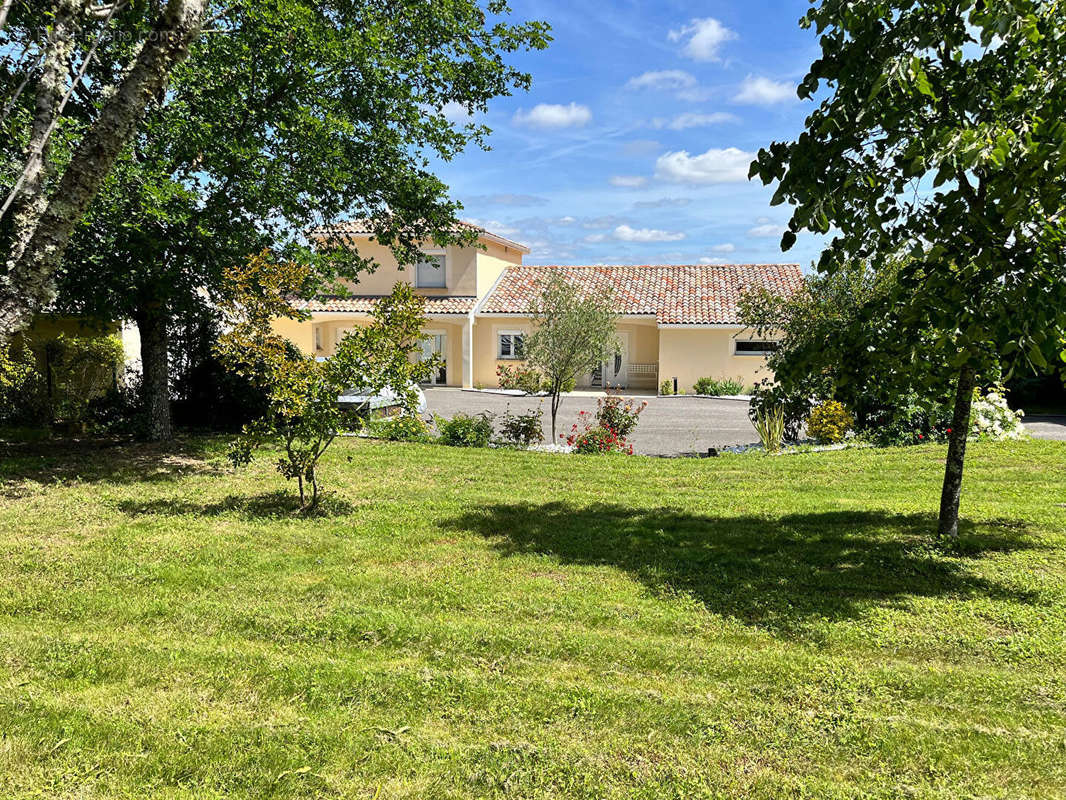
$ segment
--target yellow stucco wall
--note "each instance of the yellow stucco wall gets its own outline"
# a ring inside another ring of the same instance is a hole
[[[305,353],[326,357],[332,355],[337,344],[348,330],[354,327],[370,324],[371,318],[366,315],[345,315],[344,314],[314,315],[311,321],[301,322],[290,320],[275,320],[272,325],[275,332],[289,339]],[[462,386],[462,330],[467,318],[463,316],[456,319],[428,319],[423,329],[425,333],[443,333],[446,337],[446,352],[447,386]],[[315,348],[317,330],[321,349]]]
[[[491,288],[500,275],[508,266],[521,265],[522,261],[522,253],[512,248],[505,247],[491,242],[484,242],[485,250],[477,252],[476,281],[476,296],[482,298]]]
[[[494,388],[498,386],[496,370],[498,364],[514,365],[521,362],[513,360],[497,360],[497,336],[502,331],[520,331],[528,334],[531,330],[530,319],[522,317],[494,317],[477,317],[473,333],[473,344],[475,358],[473,368],[473,385],[488,388]]]
[[[521,362],[513,360],[500,360],[496,359],[498,336],[503,331],[519,331],[529,334],[533,328],[527,317],[501,317],[477,317],[473,338],[475,357],[473,376],[474,385],[492,389],[498,386],[496,367],[501,364],[514,365]],[[618,327],[619,334],[627,337],[629,363],[644,364],[656,364],[659,357],[659,332],[653,321],[643,322],[621,322]],[[635,382],[641,386],[653,387],[654,381],[650,379]],[[579,386],[585,382],[588,376],[578,376]]]
[[[418,292],[430,296],[443,295],[482,296],[489,289],[502,271],[509,265],[521,264],[523,254],[516,249],[483,240],[483,248],[450,246],[445,248],[446,288],[420,288]],[[374,259],[379,265],[374,272],[362,274],[357,282],[348,284],[353,291],[362,294],[387,295],[397,282],[415,283],[415,271],[413,266],[401,267],[389,249],[376,242],[360,238],[351,240],[352,247],[362,256]],[[429,242],[425,247],[429,252],[439,248]]]
[[[739,378],[747,387],[766,377],[771,377],[764,357],[751,355],[735,355],[734,350],[734,338],[750,338],[740,329],[678,329],[664,328],[659,330],[659,381],[670,380],[677,376],[679,389],[692,393],[694,382],[701,377],[709,377],[717,379]]]
[[[274,332],[292,342],[305,354],[314,354],[313,324],[309,321],[305,322],[284,318],[280,318],[272,321],[271,325]]]

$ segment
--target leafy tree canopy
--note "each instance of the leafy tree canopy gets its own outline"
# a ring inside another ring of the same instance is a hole
[[[1066,179],[1066,14],[1060,0],[1011,0],[1007,2],[916,0],[879,0],[867,3],[821,0],[800,22],[819,33],[822,52],[799,87],[800,97],[823,97],[796,142],[777,142],[760,152],[750,174],[777,186],[773,202],[795,205],[782,247],[789,248],[805,229],[833,235],[818,264],[828,274],[853,261],[900,265],[890,299],[892,327],[880,352],[902,366],[917,338],[931,335],[934,351],[949,353],[949,365],[957,374],[958,391],[941,510],[941,533],[955,534],[970,399],[975,377],[1002,362],[1008,371],[1022,365],[1045,368],[1066,326],[1066,280],[1064,250]]]

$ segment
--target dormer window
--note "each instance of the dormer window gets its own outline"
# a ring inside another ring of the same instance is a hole
[[[446,288],[446,255],[442,252],[437,253],[424,253],[422,259],[417,263],[416,268],[415,284],[416,288]]]

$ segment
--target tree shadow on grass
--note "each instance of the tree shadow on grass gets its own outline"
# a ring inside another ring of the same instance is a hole
[[[976,575],[976,562],[987,554],[1037,548],[1021,522],[1008,520],[977,526],[964,522],[958,545],[949,551],[932,538],[936,520],[926,515],[894,515],[878,512],[837,512],[785,515],[777,518],[700,516],[669,509],[640,510],[609,504],[579,508],[560,501],[543,504],[498,504],[471,510],[444,523],[447,527],[489,537],[504,556],[526,553],[546,554],[568,564],[612,565],[625,570],[656,592],[690,594],[715,613],[782,634],[801,633],[817,620],[855,618],[868,609],[902,604],[907,597],[989,597],[1010,602],[1035,603],[1037,596]]]
[[[351,503],[331,493],[320,495],[319,505],[311,511],[301,511],[298,494],[293,491],[278,490],[273,492],[250,496],[231,494],[217,502],[205,503],[192,502],[185,498],[161,498],[145,501],[120,501],[117,505],[118,510],[130,516],[156,515],[161,516],[191,516],[214,517],[228,515],[251,520],[305,518],[312,519],[345,516],[352,514],[356,508]]]
[[[169,481],[191,474],[219,471],[219,465],[208,460],[211,440],[198,438],[182,438],[160,443],[145,443],[113,438],[62,438],[19,442],[0,442],[0,485],[31,481],[43,483],[61,483],[75,481],[127,483]],[[17,493],[17,486],[4,487]]]

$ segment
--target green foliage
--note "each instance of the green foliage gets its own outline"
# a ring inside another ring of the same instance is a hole
[[[543,442],[544,437],[542,423],[543,409],[539,404],[537,410],[528,412],[516,414],[512,413],[509,406],[502,417],[499,428],[501,441],[506,444],[519,447],[528,447]]]
[[[562,393],[572,386],[576,376],[593,370],[618,351],[619,345],[616,331],[617,319],[610,293],[583,296],[575,286],[558,273],[552,272],[544,283],[530,313],[534,329],[526,344],[527,362],[544,376],[545,389],[551,396],[551,425],[553,441],[556,433],[556,421]]]
[[[473,241],[473,235],[454,226],[460,208],[427,164],[450,160],[468,147],[486,147],[490,130],[481,114],[490,99],[528,88],[532,77],[514,65],[520,52],[545,48],[550,38],[546,23],[516,19],[506,4],[476,0],[317,1],[242,2],[204,0],[211,31],[194,42],[188,59],[172,73],[165,93],[152,102],[134,140],[120,158],[74,238],[59,280],[61,309],[106,320],[162,316],[170,326],[203,313],[214,314],[230,266],[267,247],[279,259],[301,261],[311,266],[302,293],[347,291],[344,281],[376,265],[335,235],[308,248],[306,231],[350,217],[370,220],[379,242],[392,250],[401,264],[413,264],[422,243],[431,238],[442,244]],[[129,48],[145,34],[143,3],[125,4],[111,21],[112,35],[107,35],[53,137],[54,154],[61,154],[98,110],[91,102],[129,60]],[[18,30],[40,31],[49,23],[50,3],[22,16]],[[475,113],[468,122],[448,121],[455,105]],[[32,91],[25,93],[22,114],[32,113]],[[19,78],[8,74],[5,85],[16,86]],[[144,338],[145,351],[160,344]],[[9,148],[21,158],[17,141]]]
[[[836,444],[843,441],[847,433],[854,426],[854,417],[840,402],[833,400],[826,400],[815,406],[811,411],[806,423],[807,435],[822,444]]]
[[[780,404],[758,407],[753,414],[753,424],[765,451],[772,454],[780,451],[784,441],[786,424],[784,407]]]
[[[700,395],[725,396],[732,396],[742,394],[745,388],[742,380],[725,378],[721,379],[714,379],[710,377],[701,377],[696,382],[694,386],[694,393]]]
[[[523,364],[510,365],[506,364],[498,364],[497,369],[498,384],[501,389],[514,390],[519,390],[531,395],[540,393],[546,382],[538,370],[530,366]]]
[[[820,0],[804,16],[800,25],[817,30],[822,52],[798,87],[800,98],[820,98],[796,142],[775,142],[760,152],[749,173],[777,186],[772,201],[795,206],[781,248],[790,249],[800,231],[833,234],[817,265],[826,276],[865,262],[876,272],[892,270],[875,317],[881,324],[855,326],[850,347],[884,363],[875,374],[897,374],[922,397],[940,399],[945,381],[955,379],[958,417],[966,414],[974,374],[986,381],[1019,370],[1044,370],[1058,352],[1066,327],[1066,283],[1063,266],[1066,249],[1066,83],[1066,19],[1061,2],[1030,0],[1006,3],[943,3],[936,0],[888,0],[876,3]],[[956,535],[965,431],[954,430],[945,472],[941,508],[941,533]],[[812,368],[832,362],[831,346],[808,360]]]
[[[391,441],[422,442],[430,441],[432,437],[426,423],[418,416],[407,414],[374,417],[366,421],[365,426],[366,431],[370,436]]]
[[[659,394],[663,396],[669,396],[673,394],[673,390],[672,381],[668,379],[661,381],[659,388]]]
[[[486,412],[474,415],[459,413],[449,420],[435,414],[434,418],[439,434],[439,441],[443,444],[455,447],[471,447],[482,448],[488,446],[493,434],[492,415]]]
[[[600,427],[613,431],[621,438],[626,438],[634,431],[638,423],[640,415],[648,406],[648,401],[642,401],[638,404],[633,398],[625,398],[619,395],[608,392],[605,397],[597,398],[597,406],[596,419]]]
[[[397,283],[391,294],[375,304],[372,324],[351,330],[338,344],[332,357],[324,361],[302,354],[272,330],[272,319],[299,317],[287,300],[307,278],[307,268],[295,263],[275,264],[263,253],[248,260],[247,264],[231,271],[224,309],[231,323],[218,344],[219,356],[239,374],[260,381],[269,401],[268,414],[244,427],[242,434],[232,443],[229,456],[235,467],[249,464],[256,449],[266,442],[279,442],[284,453],[277,463],[277,472],[298,482],[301,505],[306,511],[316,507],[319,495],[318,461],[340,432],[360,429],[364,422],[358,411],[341,410],[337,397],[353,389],[371,396],[388,387],[396,394],[401,411],[412,413],[417,404],[416,383],[427,381],[438,364],[437,359],[415,359],[421,348],[424,302],[407,283]],[[306,497],[305,484],[311,487],[311,498]]]
[[[78,337],[62,334],[43,343],[45,369],[51,372],[50,384],[52,388],[51,403],[53,419],[79,424],[85,421],[90,403],[107,392],[116,383],[116,376],[123,363],[123,349],[120,340],[115,336]]]
[[[36,360],[28,345],[23,340],[5,347],[0,344],[0,422],[7,424],[23,424],[43,421],[44,412],[43,403],[38,406],[39,414],[34,414],[29,410],[35,407],[29,400],[40,393],[40,375],[36,368]]]
[[[952,407],[949,401],[931,401],[920,397],[914,391],[898,396],[892,406],[867,416],[857,431],[863,439],[879,447],[903,446],[942,441],[948,436],[951,429]]]

